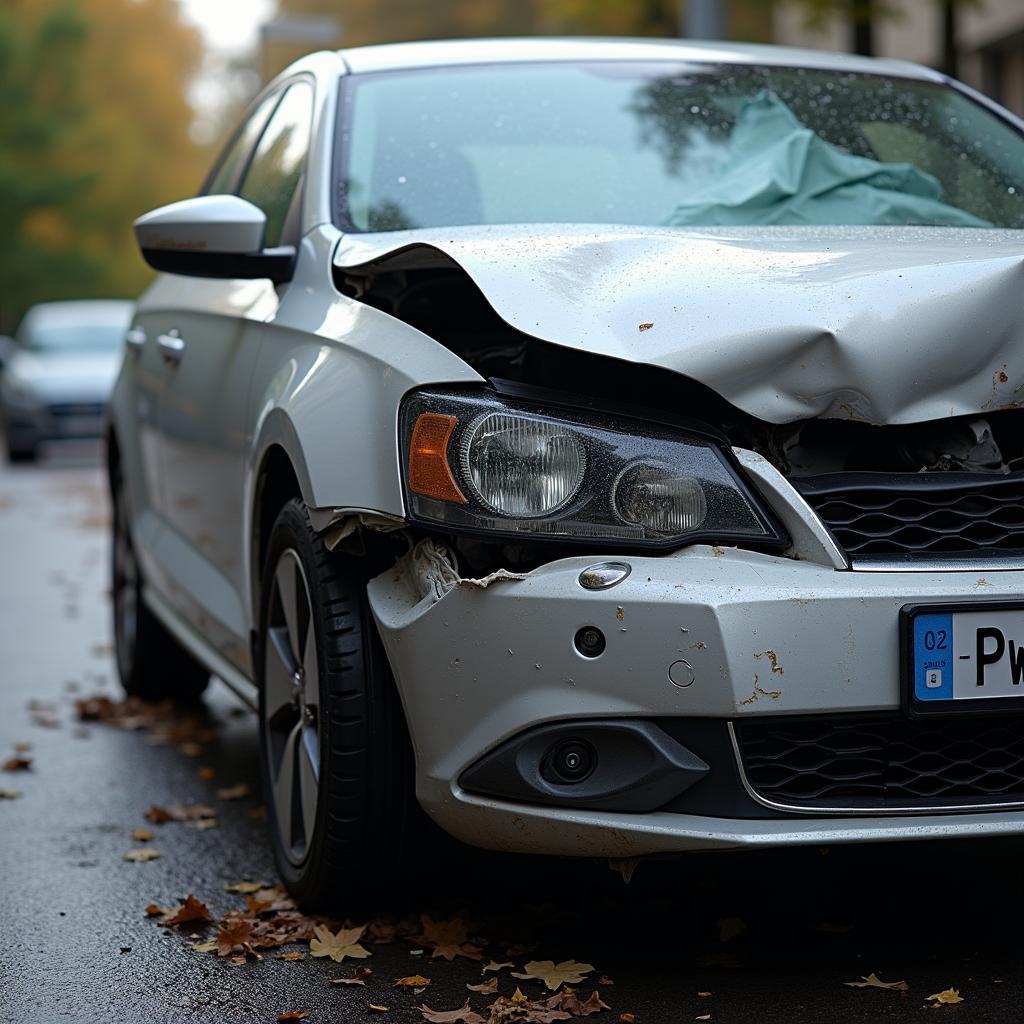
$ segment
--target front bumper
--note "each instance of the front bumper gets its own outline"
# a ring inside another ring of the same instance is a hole
[[[611,590],[592,592],[579,586],[579,573],[599,558],[569,558],[540,567],[523,578],[480,587],[460,584],[440,598],[419,598],[395,570],[370,582],[369,597],[402,697],[416,754],[418,797],[435,821],[458,838],[476,845],[527,852],[621,857],[707,848],[1007,834],[1024,831],[1024,812],[1010,808],[928,814],[783,814],[766,808],[763,818],[679,813],[662,809],[641,814],[535,805],[466,792],[459,781],[466,769],[507,740],[542,723],[579,719],[713,720],[740,722],[756,717],[898,711],[900,704],[898,612],[907,603],[1013,600],[1024,593],[1024,571],[847,571],[826,565],[747,551],[695,546],[666,557],[629,557],[631,576]],[[583,658],[572,643],[576,631],[587,624],[599,627],[608,645],[599,658]],[[693,683],[679,687],[679,661],[686,661]]]

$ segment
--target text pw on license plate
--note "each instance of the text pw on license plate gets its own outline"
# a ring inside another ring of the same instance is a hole
[[[989,607],[976,610],[913,610],[910,615],[910,666],[911,706],[923,711],[962,710],[993,710],[1018,701],[1024,710],[1024,608]],[[999,701],[998,706],[987,702]]]

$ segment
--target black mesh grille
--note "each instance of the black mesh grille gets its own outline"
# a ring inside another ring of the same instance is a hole
[[[735,726],[742,762],[749,784],[761,797],[780,804],[811,808],[855,808],[893,809],[947,805],[1024,801],[1024,718],[917,721],[898,716],[841,716],[830,719],[810,718],[737,722]]]
[[[959,474],[925,474],[882,476],[871,474],[845,474],[838,478],[821,478],[795,482],[851,559],[887,557],[917,558],[955,556],[975,557],[1024,553],[1024,474],[995,477]]]

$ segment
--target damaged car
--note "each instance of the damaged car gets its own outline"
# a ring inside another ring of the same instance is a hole
[[[311,55],[290,67],[256,99],[198,195],[142,216],[135,225],[143,256],[159,273],[136,307],[108,427],[116,655],[125,690],[147,698],[196,697],[214,673],[257,709],[272,845],[283,880],[302,901],[329,904],[349,878],[369,892],[422,860],[433,829],[488,849],[621,860],[698,850],[1019,834],[1024,828],[1024,281],[1024,123],[982,96],[934,71],[905,63],[757,46],[542,39],[398,44]]]

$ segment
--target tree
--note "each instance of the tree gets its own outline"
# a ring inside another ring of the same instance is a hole
[[[0,251],[0,329],[10,330],[28,304],[48,299],[136,294],[150,277],[133,243],[131,221],[149,208],[196,192],[207,157],[188,135],[193,115],[185,94],[202,52],[195,32],[180,20],[175,0],[5,0],[0,13],[0,225],[5,243]]]

